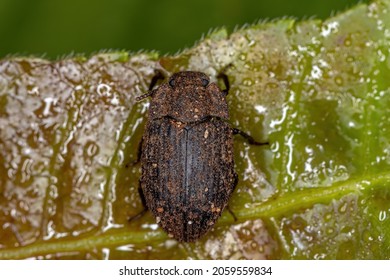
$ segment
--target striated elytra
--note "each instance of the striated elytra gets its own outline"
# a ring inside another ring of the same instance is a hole
[[[160,226],[172,237],[179,241],[190,242],[196,241],[212,228],[228,203],[230,197],[237,183],[237,175],[234,170],[233,147],[233,134],[240,134],[247,138],[251,144],[262,144],[255,141],[248,135],[237,129],[233,129],[227,122],[229,116],[227,103],[225,98],[229,89],[229,84],[226,76],[222,75],[227,89],[221,90],[215,83],[211,83],[206,73],[187,71],[173,74],[167,83],[162,83],[158,88],[152,89],[161,75],[154,78],[148,93],[138,98],[138,100],[151,96],[151,100],[148,119],[142,141],[140,158],[142,167],[142,173],[140,181],[140,193],[143,197],[146,208],[152,212]]]

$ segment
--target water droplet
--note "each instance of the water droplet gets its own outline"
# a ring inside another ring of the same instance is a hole
[[[327,234],[333,234],[334,233],[334,229],[332,228],[327,228],[326,231]]]
[[[239,59],[243,61],[246,60],[247,57],[246,54],[241,54],[239,57]]]
[[[362,237],[363,241],[368,242],[373,240],[373,235],[372,237],[371,233],[367,230],[363,232]]]
[[[318,79],[322,77],[322,70],[316,65],[314,65],[311,72],[311,77],[314,79]]]
[[[20,200],[18,204],[19,208],[23,211],[28,212],[30,208],[29,204],[28,202],[24,200]]]
[[[380,211],[379,214],[379,221],[384,222],[382,221],[386,220],[387,215],[386,211]]]
[[[314,255],[314,259],[317,260],[325,259],[327,256],[325,253],[317,253]]]
[[[367,7],[368,9],[368,16],[373,18],[377,18],[379,15],[379,8],[377,3],[373,3]]]
[[[265,113],[267,110],[267,108],[261,105],[256,105],[255,108],[258,113],[261,114]]]
[[[84,157],[88,158],[92,158],[98,154],[99,150],[99,146],[93,141],[89,141],[85,144],[84,149]]]
[[[91,203],[92,202],[87,195],[83,195],[80,200],[79,203],[80,206],[89,206]]]
[[[379,30],[383,30],[384,29],[384,25],[383,20],[379,19],[377,21],[377,29]]]
[[[300,217],[297,217],[293,219],[291,225],[291,229],[294,230],[303,230],[307,225],[307,223],[304,219]]]
[[[111,104],[114,105],[119,105],[119,99],[117,95],[114,95],[112,99],[111,100]]]
[[[339,210],[340,213],[345,213],[345,212],[347,208],[347,204],[346,203],[342,203],[338,210]]]
[[[278,84],[276,83],[267,83],[266,86],[267,88],[274,89],[278,87]]]
[[[111,87],[107,84],[102,83],[97,86],[97,93],[101,96],[111,96]]]
[[[347,47],[352,45],[352,41],[348,36],[344,41],[344,45],[347,46]]]
[[[46,117],[52,114],[53,110],[53,107],[57,105],[57,103],[58,99],[53,97],[45,97],[43,101],[41,106],[36,110],[34,112],[38,118]]]
[[[338,31],[339,23],[335,21],[334,21],[322,26],[321,30],[321,34],[323,37],[327,37],[328,36],[332,33],[334,33]]]
[[[336,76],[335,79],[335,83],[340,86],[343,84],[343,80],[340,76]]]
[[[251,47],[255,45],[256,43],[256,41],[252,39],[252,41],[251,39],[248,45],[249,46]]]
[[[29,85],[25,88],[27,89],[27,93],[31,95],[38,95],[40,94],[39,87],[37,86]]]
[[[242,83],[244,86],[250,86],[254,83],[253,82],[251,79],[247,78],[243,80]]]
[[[378,57],[380,62],[384,62],[385,61],[387,57],[386,56],[382,51],[383,50],[379,49],[377,51]]]

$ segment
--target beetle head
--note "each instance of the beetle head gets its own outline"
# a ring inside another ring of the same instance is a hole
[[[199,72],[185,71],[176,73],[170,77],[169,81],[160,85],[160,86],[149,93],[152,98],[149,113],[152,119],[169,116],[179,121],[186,122],[198,121],[210,116],[228,119],[228,109],[225,97],[225,93],[214,83],[210,83],[209,77],[203,73]]]

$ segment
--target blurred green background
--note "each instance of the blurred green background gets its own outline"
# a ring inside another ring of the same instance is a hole
[[[48,58],[54,59],[72,53],[82,53],[89,54],[104,49],[115,49],[137,51],[141,49],[150,50],[156,50],[163,54],[175,52],[186,47],[190,47],[204,34],[213,28],[224,26],[231,32],[236,25],[240,26],[246,23],[253,23],[260,19],[272,19],[287,16],[292,16],[300,19],[314,16],[323,19],[336,12],[345,10],[359,2],[368,2],[370,1],[347,0],[216,0],[159,1],[141,0],[122,0],[100,1],[69,0],[65,1],[53,0],[0,0],[0,58],[9,54],[28,55],[44,55]]]

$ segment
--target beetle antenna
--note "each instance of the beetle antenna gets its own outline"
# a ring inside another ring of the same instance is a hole
[[[159,80],[163,80],[165,78],[163,74],[160,70],[155,70],[155,74],[152,78],[151,82],[149,86],[149,90],[147,93],[140,96],[136,98],[136,100],[137,102],[142,100],[153,95],[154,91],[153,90],[154,86],[156,85]]]
[[[148,91],[147,93],[140,96],[136,97],[136,101],[138,102],[146,98],[151,96],[152,94],[153,96],[154,91],[152,90]]]

